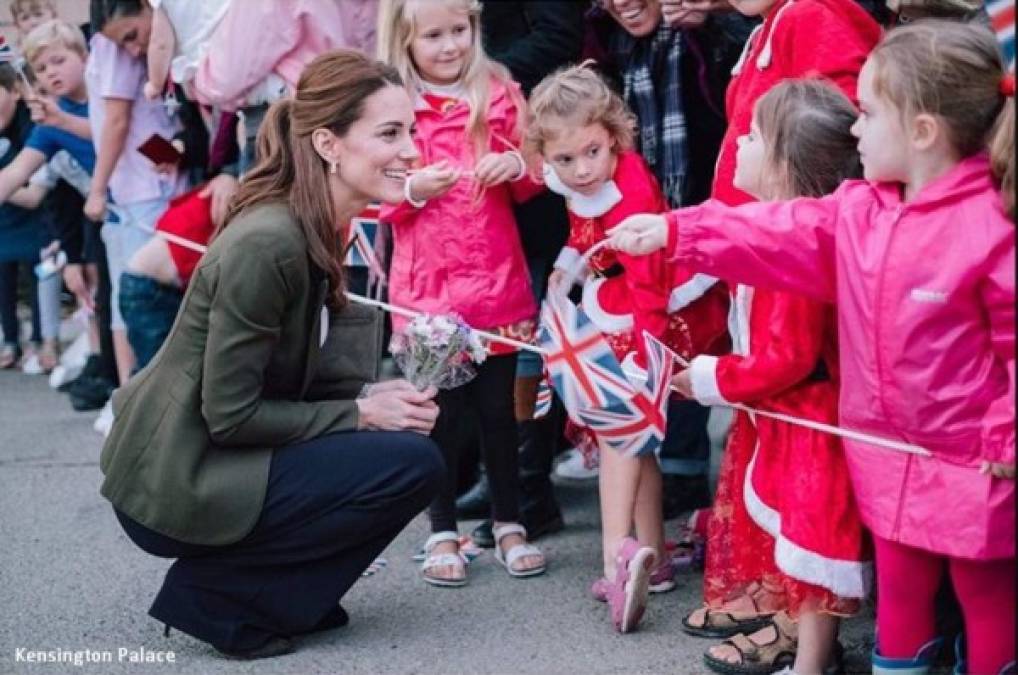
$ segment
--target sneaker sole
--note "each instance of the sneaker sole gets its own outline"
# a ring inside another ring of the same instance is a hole
[[[619,629],[620,633],[627,633],[636,628],[644,613],[647,604],[649,591],[649,581],[651,569],[656,561],[656,553],[650,549],[645,549],[638,552],[629,563],[628,569],[630,576],[625,593],[625,601]]]

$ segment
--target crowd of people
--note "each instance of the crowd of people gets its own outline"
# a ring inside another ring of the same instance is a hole
[[[66,287],[87,327],[88,357],[77,377],[62,384],[76,410],[101,409],[103,493],[132,542],[151,554],[176,559],[149,614],[237,658],[261,658],[293,650],[293,637],[346,624],[339,601],[367,565],[425,505],[432,533],[423,546],[421,580],[436,587],[468,586],[470,559],[457,520],[487,518],[470,535],[518,579],[555,571],[534,541],[565,526],[550,477],[559,448],[572,448],[566,471],[598,477],[603,555],[589,590],[620,633],[637,629],[650,596],[675,588],[675,552],[665,539],[665,521],[690,511],[687,545],[705,544],[703,607],[689,608],[683,631],[720,642],[703,652],[706,665],[721,673],[838,672],[838,623],[877,594],[876,673],[927,673],[942,651],[955,654],[956,673],[1015,673],[1014,368],[1014,45],[997,43],[981,3],[962,0],[878,4],[864,0],[327,0],[92,0],[89,27],[62,22],[48,0],[11,0],[19,50],[0,69],[0,257],[1,367],[46,373],[60,367],[61,297]],[[512,342],[536,342],[539,303],[550,293],[573,299],[602,334],[627,373],[647,376],[647,333],[689,362],[674,378],[664,442],[657,453],[624,457],[557,405],[534,419],[543,360]],[[470,383],[451,389],[419,391],[401,378],[377,383],[384,334],[407,323],[351,303],[343,291],[365,295],[370,285],[403,310],[460,316],[472,327],[498,335]],[[921,445],[922,457],[739,410],[727,434],[715,493],[708,491],[710,409],[741,404]],[[352,259],[351,222],[378,214],[372,253]],[[24,349],[16,310],[19,296],[32,306],[32,333]],[[962,630],[942,630],[952,615]]]

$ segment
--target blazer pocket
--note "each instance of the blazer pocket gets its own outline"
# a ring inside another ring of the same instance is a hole
[[[317,368],[312,380],[312,384],[337,383],[349,380],[368,382],[377,380],[380,372],[383,331],[383,316],[381,310],[352,303],[341,311],[330,313],[329,328],[325,343],[321,347]]]

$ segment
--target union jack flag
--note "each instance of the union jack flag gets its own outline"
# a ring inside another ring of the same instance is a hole
[[[583,424],[579,411],[589,409],[606,409],[628,400],[633,396],[634,388],[625,375],[611,348],[598,328],[583,311],[564,298],[552,293],[546,298],[542,308],[538,342],[545,351],[545,362],[552,384],[570,417],[578,424]]]
[[[15,52],[7,42],[5,37],[0,34],[0,62],[10,62],[17,58]]]
[[[374,250],[374,242],[379,226],[380,205],[376,203],[371,203],[359,214],[351,220],[348,230],[348,235],[344,265],[355,267],[367,267],[381,279],[385,278],[384,271]]]
[[[1015,5],[1014,0],[987,0],[986,5],[986,10],[989,16],[992,27],[996,35],[1007,70],[1013,70],[1015,65]]]
[[[645,385],[634,389],[633,397],[602,409],[583,409],[579,413],[583,423],[593,431],[601,443],[624,455],[637,456],[655,452],[663,442],[667,424],[667,408],[674,362],[662,344],[648,333],[644,333],[647,358],[647,377]]]
[[[537,390],[537,395],[533,419],[540,419],[548,415],[551,411],[553,399],[553,392],[546,373],[539,382]]]

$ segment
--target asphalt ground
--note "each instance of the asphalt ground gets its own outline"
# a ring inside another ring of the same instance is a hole
[[[49,388],[43,378],[5,371],[0,376],[0,673],[289,673],[466,673],[707,673],[701,654],[712,642],[686,636],[679,628],[683,615],[699,603],[701,576],[690,572],[680,575],[678,590],[653,597],[638,632],[621,636],[612,629],[606,606],[589,598],[588,586],[599,572],[600,544],[596,489],[592,483],[557,486],[568,528],[539,542],[550,562],[547,575],[529,579],[511,579],[487,551],[470,566],[470,584],[462,589],[437,589],[422,583],[411,557],[427,535],[425,518],[419,515],[385,552],[388,565],[355,585],[342,602],[352,618],[347,627],[304,640],[295,654],[266,661],[243,663],[223,660],[210,647],[175,630],[168,639],[146,612],[170,562],[149,556],[133,546],[120,529],[107,502],[98,493],[101,477],[97,464],[102,440],[91,428],[96,413],[74,413],[66,397]],[[841,639],[847,650],[847,672],[867,672],[872,638],[872,610],[868,606],[860,616],[844,622]],[[39,652],[59,662],[34,663],[24,660]],[[137,661],[161,656],[163,664]],[[460,530],[468,533],[475,523],[465,522]],[[667,533],[675,537],[675,522],[670,522]]]

